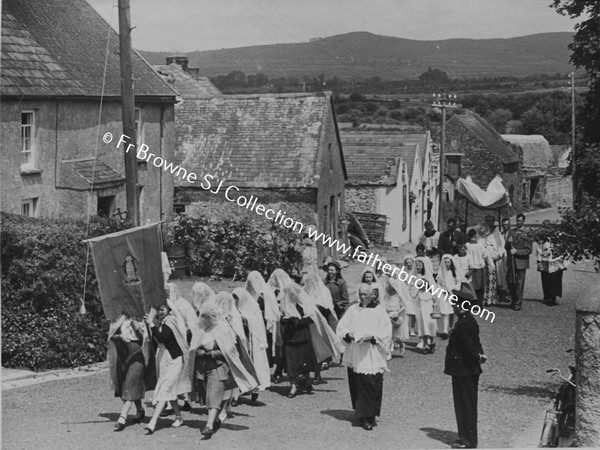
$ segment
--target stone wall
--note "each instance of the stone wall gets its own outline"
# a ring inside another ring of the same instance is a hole
[[[379,213],[378,196],[378,188],[374,187],[362,186],[364,187],[347,187],[345,201],[346,210],[351,212],[355,211],[360,212],[375,213]]]
[[[566,177],[558,175],[556,176],[549,176],[547,181],[546,194],[546,201],[552,206],[572,205],[572,182],[570,176]]]

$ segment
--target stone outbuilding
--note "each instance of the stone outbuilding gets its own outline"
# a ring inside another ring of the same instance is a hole
[[[175,182],[175,204],[180,212],[188,205],[200,201],[231,202],[224,193],[231,186],[228,196],[255,196],[260,204],[273,204],[284,202],[310,207],[314,213],[314,222],[320,231],[335,239],[344,237],[342,222],[345,216],[344,199],[344,184],[347,178],[345,163],[330,92],[314,94],[280,94],[226,95],[208,100],[184,100],[176,109],[176,132],[177,140],[176,163],[197,175],[199,181],[193,184],[178,178]],[[326,256],[339,256],[336,250],[318,243],[318,260]],[[202,182],[208,175],[212,188],[205,189]],[[219,186],[218,194],[211,193]]]
[[[84,0],[4,0],[2,4],[1,78],[0,83],[1,109],[0,130],[2,165],[0,169],[2,193],[0,207],[2,211],[32,216],[83,218],[89,213],[114,217],[121,211],[126,212],[124,154],[116,145],[122,132],[121,89],[118,35],[102,17]],[[174,141],[174,106],[177,95],[137,53],[132,53],[138,145],[147,144],[152,152],[167,160],[173,159]],[[172,212],[173,186],[172,175],[148,163],[138,162],[141,222],[158,221]],[[113,142],[105,144],[102,137],[112,132]],[[110,45],[107,49],[107,38],[110,31]]]
[[[501,135],[504,140],[520,148],[523,153],[522,207],[535,206],[540,206],[547,203],[546,194],[549,173],[554,164],[554,156],[551,148],[547,140],[542,135],[525,135],[505,134]]]
[[[444,220],[451,216],[464,220],[466,203],[462,196],[455,195],[455,188],[454,184],[458,178],[470,176],[475,184],[484,189],[497,175],[501,176],[503,184],[509,194],[511,206],[499,212],[503,215],[509,216],[522,211],[523,185],[523,153],[521,149],[505,141],[499,133],[480,116],[472,112],[468,112],[464,114],[455,114],[448,121],[446,125],[445,169],[446,183],[444,206]],[[481,222],[490,211],[479,208],[474,205],[468,205],[468,226]]]

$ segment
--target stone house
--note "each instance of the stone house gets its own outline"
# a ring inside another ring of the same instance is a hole
[[[469,112],[465,114],[454,114],[446,123],[445,170],[446,197],[444,200],[443,221],[452,216],[464,220],[466,203],[463,198],[455,194],[455,183],[458,178],[472,176],[472,181],[484,190],[496,175],[500,175],[504,186],[509,194],[511,206],[501,211],[501,215],[510,215],[522,211],[523,185],[523,151],[518,147],[514,146],[502,139],[501,135],[481,117],[475,113]],[[479,208],[471,204],[468,208],[468,226],[481,222],[490,211]]]
[[[0,206],[2,211],[33,216],[84,218],[90,213],[112,216],[126,210],[124,157],[123,150],[115,147],[122,133],[121,87],[118,34],[111,30],[110,46],[107,50],[107,37],[110,27],[85,0],[27,0],[6,0],[2,2],[1,85],[1,112],[0,131],[3,163],[0,170],[2,194]],[[138,144],[147,144],[152,152],[168,160],[173,159],[175,93],[138,54],[133,52],[133,66]],[[173,186],[172,176],[148,163],[138,162],[141,222],[157,221],[172,212]],[[109,145],[103,142],[104,133],[112,133],[113,140]]]
[[[344,128],[340,130],[348,172],[348,180],[346,184],[346,208],[351,211],[372,213],[385,215],[388,219],[385,240],[395,246],[412,241],[422,233],[424,223],[428,216],[434,220],[437,215],[435,191],[437,172],[428,170],[431,166],[431,145],[429,133],[419,134],[402,134],[389,128],[375,129],[364,127],[358,128]]]
[[[520,148],[523,153],[523,167],[522,206],[525,207],[539,205],[543,205],[548,202],[546,196],[548,179],[551,169],[554,165],[554,156],[551,148],[547,140],[542,135],[526,135],[505,134],[501,135],[504,140]]]
[[[319,231],[334,238],[344,239],[344,230],[341,224],[345,216],[344,201],[344,183],[347,178],[345,162],[334,112],[331,93],[306,94],[279,94],[227,95],[209,100],[185,100],[176,107],[176,163],[199,176],[196,184],[177,178],[175,182],[175,207],[182,212],[188,204],[200,201],[229,201],[234,197],[256,198],[263,205],[285,202],[309,207]],[[317,247],[319,260],[326,256],[339,256],[336,250],[319,243]],[[219,187],[218,194],[212,193]]]

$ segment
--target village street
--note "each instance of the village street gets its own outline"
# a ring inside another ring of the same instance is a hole
[[[316,386],[314,395],[303,394],[293,399],[285,398],[289,388],[286,384],[274,385],[269,392],[261,393],[257,403],[253,404],[247,398],[233,412],[233,416],[210,441],[201,442],[200,430],[206,421],[205,410],[195,407],[193,413],[184,412],[185,425],[178,429],[169,428],[173,418],[161,419],[155,435],[143,436],[143,425],[130,425],[121,433],[112,432],[121,402],[111,395],[105,370],[90,376],[43,383],[2,391],[2,444],[4,448],[192,448],[203,447],[222,448],[447,448],[456,438],[450,379],[443,372],[446,341],[438,341],[438,349],[432,356],[417,353],[413,337],[403,358],[394,357],[384,378],[384,397],[382,414],[377,427],[371,432],[352,426],[345,368],[334,367],[322,374],[326,383]],[[492,308],[496,315],[493,323],[479,319],[482,343],[489,358],[480,381],[479,412],[479,447],[509,447],[535,444],[540,432],[545,409],[550,406],[550,397],[560,383],[548,377],[544,369],[555,366],[564,371],[573,361],[573,354],[564,352],[574,345],[575,300],[597,275],[589,263],[581,263],[569,266],[564,279],[564,296],[554,308],[542,304],[540,278],[533,263],[527,275],[523,310],[519,312],[503,307]],[[343,270],[354,296],[362,264],[353,264]],[[192,283],[184,279],[181,283],[185,293]],[[153,407],[146,401],[146,413],[150,415]],[[395,254],[386,254],[392,261]]]

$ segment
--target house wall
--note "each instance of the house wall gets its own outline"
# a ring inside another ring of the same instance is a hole
[[[115,147],[122,133],[122,116],[120,104],[115,102],[104,102],[100,119],[98,101],[47,101],[25,100],[17,101],[2,99],[0,133],[1,138],[3,163],[0,169],[2,190],[0,210],[20,214],[22,199],[37,198],[37,217],[58,217],[83,218],[87,216],[88,200],[91,200],[92,215],[96,212],[97,192],[79,191],[57,188],[61,167],[60,160],[89,158],[97,154],[98,159],[122,174],[125,174],[123,152]],[[162,215],[172,213],[173,184],[172,175],[167,175],[160,169],[149,163],[146,170],[139,170],[139,184],[143,186],[141,205],[141,223],[160,220]],[[173,105],[141,104],[135,105],[142,108],[143,140],[154,154],[161,154],[167,162],[172,160],[174,146]],[[35,110],[36,133],[34,139],[37,150],[37,173],[23,175],[20,168],[21,134],[21,111]],[[116,188],[115,207],[126,211],[125,185]],[[102,137],[107,132],[111,132],[114,138],[110,144],[102,143]]]
[[[380,194],[379,192],[382,188],[378,186],[357,186],[355,187],[346,187],[345,198],[345,206],[347,211],[354,212],[362,212],[383,214],[387,214],[387,211],[380,206]]]
[[[555,176],[549,176],[547,180],[546,193],[546,201],[552,206],[572,205],[573,200],[572,195],[572,184],[571,177]]]
[[[324,116],[320,138],[320,142],[318,160],[320,164],[320,172],[317,197],[318,224],[321,231],[337,239],[346,240],[346,231],[341,224],[341,220],[345,220],[345,181],[343,166],[342,155],[336,132],[336,125],[332,106],[330,102]],[[318,242],[317,250],[319,263],[328,255],[338,259],[340,256],[335,248],[325,247]]]
[[[474,183],[485,189],[495,176],[499,174],[506,189],[510,192],[512,186],[514,191],[512,197],[512,207],[503,208],[500,214],[511,216],[523,210],[522,203],[522,186],[523,169],[522,165],[523,157],[522,151],[513,145],[512,148],[519,154],[519,163],[516,171],[512,173],[505,173],[502,161],[490,150],[486,147],[465,128],[456,122],[448,122],[446,130],[446,151],[450,153],[462,153],[461,162],[461,178],[471,176]],[[444,208],[443,223],[447,220],[449,212],[453,210],[453,215],[462,220],[465,216],[465,202],[463,196],[456,196],[452,206]],[[489,210],[479,208],[472,204],[468,205],[468,226],[483,222],[485,215],[491,214]]]

